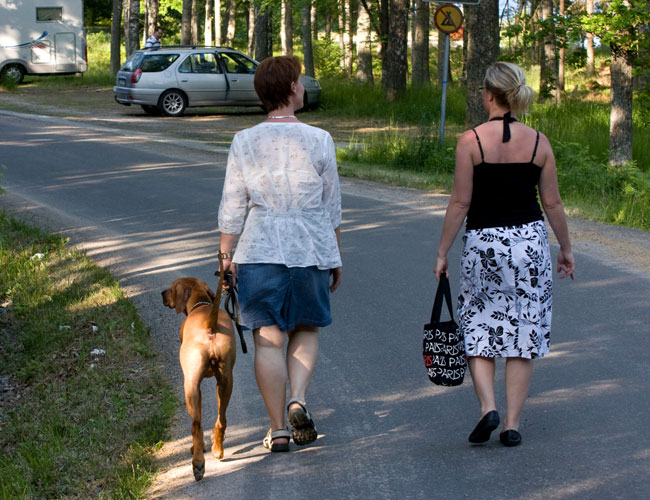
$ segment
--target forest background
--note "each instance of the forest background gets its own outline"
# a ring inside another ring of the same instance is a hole
[[[461,5],[465,18],[462,30],[451,35],[447,101],[447,136],[439,142],[440,98],[443,78],[444,44],[433,24],[434,11],[442,4],[406,0],[85,0],[85,20],[91,45],[111,45],[96,65],[109,81],[125,58],[141,46],[157,25],[163,28],[163,45],[191,44],[232,46],[261,61],[271,55],[296,54],[303,60],[306,74],[318,77],[323,87],[322,114],[361,119],[385,119],[389,124],[375,133],[349,137],[350,147],[339,151],[343,173],[378,180],[405,179],[410,174],[426,178],[423,187],[451,188],[453,165],[453,146],[459,133],[487,119],[479,96],[485,69],[496,60],[508,60],[525,67],[529,84],[537,91],[536,102],[523,121],[548,135],[557,154],[562,192],[576,214],[599,220],[650,229],[650,0],[481,0],[479,5]]]

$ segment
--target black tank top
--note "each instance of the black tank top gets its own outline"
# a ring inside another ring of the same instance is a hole
[[[476,130],[472,129],[476,137],[481,155],[481,163],[474,166],[472,199],[467,217],[466,230],[520,225],[544,219],[537,198],[537,189],[542,168],[534,163],[539,140],[538,131],[532,158],[528,163],[489,163],[484,161],[484,154],[480,140]]]

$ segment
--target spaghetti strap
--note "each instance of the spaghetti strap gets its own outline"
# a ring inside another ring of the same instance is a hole
[[[484,161],[484,154],[481,143],[480,139],[475,129],[471,129],[474,133],[475,134],[479,149],[480,149],[481,159],[483,163]]]
[[[532,157],[530,163],[533,163],[535,158],[538,146],[539,140],[539,131],[537,131],[536,141]]]

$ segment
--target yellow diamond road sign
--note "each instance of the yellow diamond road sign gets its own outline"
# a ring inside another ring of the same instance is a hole
[[[463,15],[459,8],[451,4],[444,4],[435,11],[434,18],[434,22],[437,29],[443,33],[448,34],[454,33],[461,28],[463,21]]]

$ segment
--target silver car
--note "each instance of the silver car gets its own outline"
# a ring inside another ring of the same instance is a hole
[[[187,107],[212,106],[262,106],[254,88],[253,79],[258,62],[233,49],[217,47],[201,47],[171,46],[158,49],[143,49],[134,52],[117,73],[116,85],[113,89],[115,100],[122,105],[140,105],[146,113],[154,115],[181,116]],[[302,82],[305,89],[304,102],[304,109],[312,109],[318,106],[321,90],[318,80],[302,75]]]

